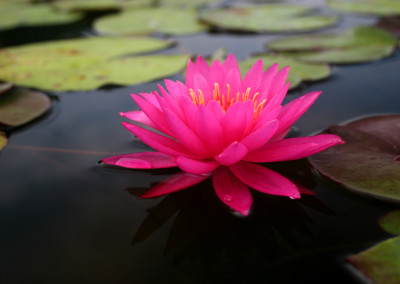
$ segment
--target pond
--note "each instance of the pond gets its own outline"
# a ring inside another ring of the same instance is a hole
[[[148,147],[132,136],[120,123],[125,120],[117,114],[139,108],[131,99],[130,93],[150,92],[157,89],[158,81],[127,86],[109,85],[91,91],[45,91],[51,99],[51,109],[33,122],[17,128],[7,128],[8,144],[0,151],[0,229],[0,283],[268,283],[362,283],[365,279],[348,263],[347,258],[391,237],[379,227],[376,220],[399,205],[352,193],[343,187],[320,176],[311,168],[306,159],[288,162],[270,163],[269,167],[283,174],[300,177],[316,195],[304,195],[298,200],[252,192],[254,200],[252,213],[247,218],[233,213],[219,201],[209,180],[188,189],[165,196],[151,199],[142,199],[138,197],[150,187],[177,172],[175,169],[146,171],[125,169],[98,164],[106,156],[148,150]],[[288,92],[284,104],[311,91],[322,90],[322,94],[312,106],[294,125],[291,135],[304,136],[318,132],[332,125],[376,114],[400,113],[400,98],[398,88],[400,64],[400,53],[398,49],[387,58],[359,64],[331,65],[332,73],[329,78],[315,82],[303,82],[299,87]],[[170,37],[177,43],[173,46],[151,54],[169,54],[186,53],[208,56],[222,46],[239,60],[266,51],[266,43],[289,34],[256,34],[215,31]],[[100,14],[93,14],[77,24],[42,27],[23,27],[0,31],[0,45],[7,47],[53,39],[82,37],[95,34],[90,24]],[[342,31],[350,27],[365,24],[373,25],[377,17],[341,14],[340,24],[316,33]],[[179,73],[167,78],[184,81],[183,75]]]

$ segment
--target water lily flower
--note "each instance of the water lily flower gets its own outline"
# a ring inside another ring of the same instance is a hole
[[[131,111],[120,114],[124,117],[133,120],[134,124],[123,122],[124,126],[145,143],[157,151],[134,153],[109,157],[102,160],[104,163],[134,169],[149,169],[179,167],[182,171],[158,184],[141,196],[147,198],[159,196],[187,188],[201,182],[212,175],[214,190],[223,203],[244,215],[248,215],[253,201],[249,188],[268,194],[286,196],[295,199],[300,198],[299,188],[291,181],[278,173],[258,164],[262,163],[300,159],[319,152],[343,142],[337,135],[324,134],[308,137],[284,138],[293,124],[315,101],[321,92],[311,92],[282,106],[282,102],[288,90],[290,83],[286,83],[289,67],[279,69],[275,63],[264,72],[262,60],[257,61],[242,80],[235,56],[230,54],[224,63],[213,61],[211,68],[200,55],[195,62],[189,60],[186,75],[186,84],[165,79],[166,88],[158,85],[160,93],[156,91],[149,93],[132,94],[133,99],[141,110]]]

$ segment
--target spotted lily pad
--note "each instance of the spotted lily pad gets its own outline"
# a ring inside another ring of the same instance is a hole
[[[290,70],[287,81],[291,81],[291,85],[290,88],[292,89],[296,87],[303,81],[315,81],[323,79],[327,77],[331,74],[331,70],[329,66],[330,65],[318,63],[308,63],[302,62],[298,60],[280,55],[267,54],[263,54],[252,57],[244,61],[239,62],[239,66],[243,75],[249,70],[256,60],[261,59],[263,60],[264,67],[267,68],[273,64],[278,63],[280,67],[290,66]]]
[[[393,210],[388,213],[380,218],[378,221],[378,223],[383,230],[391,234],[396,235],[400,235],[400,210]]]
[[[76,11],[94,11],[111,10],[115,10],[128,8],[148,6],[152,5],[154,1],[150,0],[59,0],[54,3],[55,7],[61,10]]]
[[[262,33],[267,32],[281,32],[300,31],[315,30],[330,26],[337,22],[338,18],[336,16],[318,15],[309,15],[314,10],[308,7],[288,4],[271,4],[265,5],[225,8],[226,9],[207,10],[200,14],[200,20],[212,26],[226,30]]]
[[[49,109],[51,103],[49,98],[44,94],[40,92],[19,88],[15,88],[5,93],[0,96],[0,123],[4,125],[11,126],[19,126],[27,123],[39,117]]]
[[[42,44],[34,44],[0,50],[0,79],[26,86],[49,90],[89,90],[109,83],[122,84],[136,84],[161,78],[178,72],[186,65],[188,56],[184,55],[162,55],[135,57],[116,57],[125,54],[132,54],[160,49],[169,46],[170,42],[149,38],[139,38],[135,39],[125,38],[88,38],[82,39],[55,41]]]
[[[294,36],[281,39],[272,42],[268,44],[268,48],[276,51],[285,52],[285,54],[305,61],[316,62],[339,63],[354,63],[363,62],[380,59],[388,56],[393,52],[397,45],[397,40],[392,34],[375,27],[365,27],[361,26],[350,29],[343,33],[339,34],[308,35],[300,36]]]
[[[14,27],[19,26],[33,26],[44,25],[65,24],[69,23],[74,22],[82,18],[82,14],[78,13],[68,13],[60,11],[47,4],[37,4],[33,5],[16,3],[10,4],[5,3],[0,5],[0,29],[5,29]]]
[[[361,253],[348,257],[348,261],[357,269],[374,283],[383,284],[395,284],[400,283],[400,236],[398,236],[382,242],[375,246]]]
[[[351,190],[360,194],[375,197],[387,201],[400,202],[400,150],[400,115],[384,115],[366,118],[353,122],[343,126],[334,126],[329,128],[328,131],[341,137],[345,142],[345,144],[336,146],[310,157],[309,160],[314,168],[323,175]]]
[[[95,29],[101,34],[124,35],[137,35],[150,34],[156,32],[176,35],[198,33],[206,30],[208,27],[198,22],[195,9],[156,8],[148,8],[146,9],[136,9],[127,11],[116,15],[112,15],[100,18],[95,23]]]
[[[400,2],[397,0],[337,0],[328,0],[328,6],[333,9],[343,12],[357,13],[375,15],[381,16],[394,15],[400,15]]]

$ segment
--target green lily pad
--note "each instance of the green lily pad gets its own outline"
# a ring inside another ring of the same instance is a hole
[[[49,90],[89,90],[109,83],[122,84],[135,84],[157,79],[177,73],[186,65],[188,56],[183,55],[146,56],[133,58],[127,57],[118,59],[117,56],[156,50],[169,46],[171,42],[148,38],[98,38],[91,38],[57,41],[40,44],[33,44],[0,50],[0,79],[26,86]]]
[[[400,2],[397,0],[350,0],[352,1],[346,0],[328,0],[328,6],[333,9],[343,12],[356,13],[384,16],[391,15],[400,15]]]
[[[4,148],[6,145],[8,141],[6,134],[4,132],[0,131],[0,150]]]
[[[50,100],[46,95],[40,92],[19,88],[15,88],[5,93],[0,96],[0,123],[4,125],[11,126],[19,126],[27,123],[37,118],[47,111],[51,105]]]
[[[374,283],[391,284],[395,284],[400,283],[400,237],[396,237],[382,242],[375,246],[361,253],[348,257],[348,261],[357,269],[359,270]]]
[[[323,175],[349,189],[355,192],[363,195],[375,197],[387,201],[400,202],[400,150],[400,115],[385,115],[366,118],[348,124],[344,126],[333,126],[328,129],[329,132],[340,136],[345,142],[345,144],[335,146],[308,158],[314,168]]]
[[[276,51],[285,52],[285,55],[294,57],[304,61],[315,62],[340,63],[354,63],[363,62],[380,59],[388,56],[393,52],[397,45],[397,40],[392,34],[375,27],[357,27],[348,30],[342,34],[293,36],[274,41],[268,44],[268,48]]]
[[[152,0],[58,0],[54,4],[58,9],[72,11],[93,11],[112,10],[148,6],[152,5],[154,1]]]
[[[262,59],[264,64],[265,70],[274,63],[278,63],[280,67],[290,66],[290,70],[287,81],[291,81],[290,90],[296,87],[303,81],[315,81],[323,79],[327,77],[331,74],[331,69],[328,64],[316,63],[308,63],[302,62],[292,58],[280,55],[268,54],[262,54],[250,58],[244,61],[239,62],[239,66],[241,70],[242,74],[245,74],[258,59]]]
[[[176,7],[195,8],[205,6],[209,4],[212,4],[216,2],[215,0],[193,0],[189,1],[185,0],[158,0],[157,3],[161,6],[172,6]]]
[[[0,29],[6,29],[18,26],[35,26],[44,25],[65,24],[69,23],[74,22],[82,18],[82,14],[78,13],[66,13],[55,9],[47,4],[37,4],[33,5],[27,4],[21,4],[17,2],[12,4],[7,3],[0,5]]]
[[[391,234],[396,235],[400,235],[400,210],[393,210],[381,217],[378,221],[379,226],[385,231]]]
[[[165,34],[177,35],[197,33],[205,31],[207,27],[197,21],[196,11],[193,9],[158,8],[157,8],[150,8],[146,9],[140,9],[130,10],[116,15],[112,15],[100,18],[95,22],[94,26],[97,31],[102,34],[121,35],[142,35],[157,32]]]
[[[315,15],[309,15],[314,10],[308,7],[288,4],[272,4],[268,5],[264,5],[228,8],[224,9],[207,10],[200,14],[200,20],[212,26],[226,30],[252,32],[258,33],[271,32],[284,32],[303,31],[314,30],[324,28],[335,24],[338,20],[337,16]]]

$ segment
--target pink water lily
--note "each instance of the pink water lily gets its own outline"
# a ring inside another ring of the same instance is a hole
[[[126,154],[103,159],[103,163],[134,169],[148,169],[178,167],[183,171],[158,184],[141,196],[146,198],[159,196],[187,188],[200,182],[212,175],[214,189],[217,195],[225,204],[244,215],[248,215],[253,201],[249,188],[269,194],[285,196],[295,199],[300,197],[299,189],[295,184],[285,177],[257,163],[261,163],[292,160],[306,157],[343,142],[337,135],[323,134],[309,137],[289,138],[284,139],[294,122],[307,110],[320,94],[320,92],[312,92],[296,99],[283,106],[281,104],[288,90],[290,83],[286,83],[289,67],[278,70],[278,65],[274,64],[264,72],[262,60],[257,61],[242,79],[235,57],[230,54],[223,64],[219,61],[214,61],[211,67],[199,56],[196,62],[189,61],[186,76],[186,84],[165,80],[166,89],[159,84],[159,92],[132,94],[133,99],[142,110],[126,112],[120,115],[139,123],[134,124],[123,122],[124,126],[135,135],[157,151]]]

